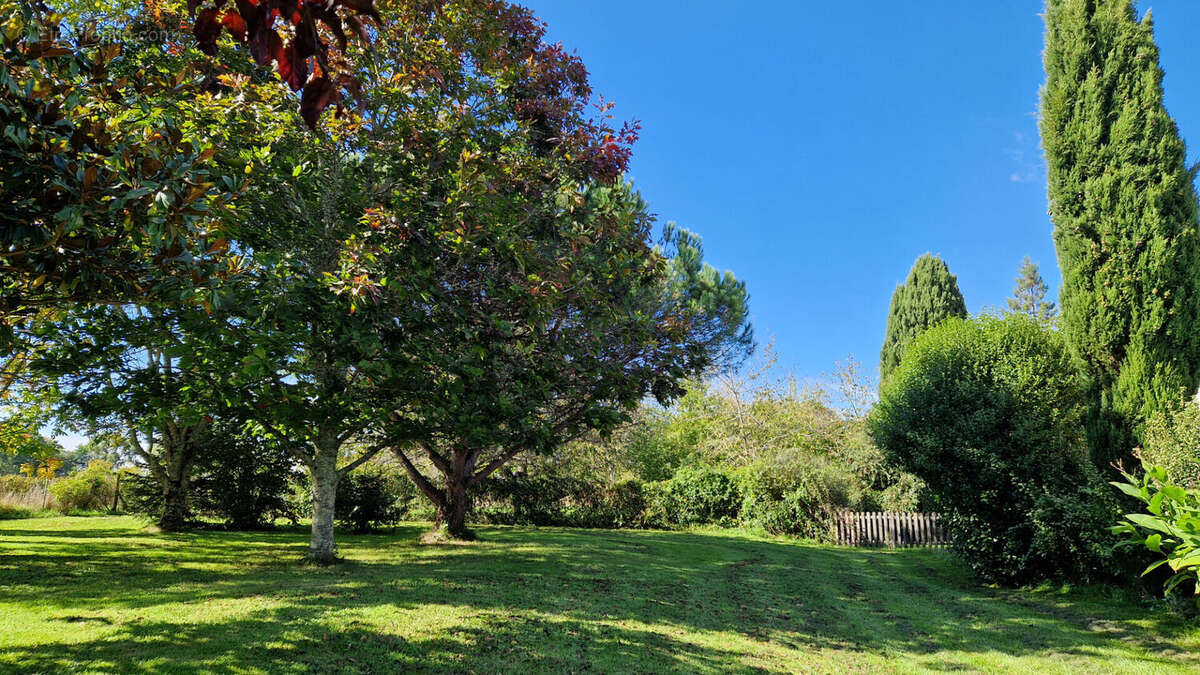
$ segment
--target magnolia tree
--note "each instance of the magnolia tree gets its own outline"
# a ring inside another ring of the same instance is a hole
[[[375,415],[368,429],[372,448],[389,447],[439,512],[439,522],[454,536],[463,536],[468,489],[522,451],[546,451],[589,430],[613,428],[644,396],[672,399],[684,378],[739,359],[751,344],[743,284],[704,265],[696,238],[669,228],[665,254],[649,245],[652,222],[641,199],[621,181],[637,126],[612,127],[604,104],[593,114],[585,67],[559,46],[544,43],[544,28],[526,9],[498,2],[457,3],[455,12],[384,8],[385,28],[405,27],[404,39],[378,40],[375,50],[358,55],[366,105],[361,123],[337,129],[335,135],[359,162],[356,171],[374,204],[362,214],[359,230],[342,241],[339,269],[329,279],[330,288],[351,302],[366,331],[353,339],[359,352],[353,370]],[[431,462],[439,476],[424,476],[410,455],[415,449]]]
[[[147,468],[162,490],[163,508],[158,524],[165,530],[179,530],[186,525],[188,514],[187,500],[193,465],[207,442],[207,431],[215,418],[228,417],[238,408],[231,405],[230,393],[235,388],[230,376],[238,362],[228,348],[224,321],[198,308],[98,306],[80,309],[52,324],[40,325],[32,339],[42,343],[38,358],[30,365],[39,380],[55,389],[56,408],[63,423],[86,426],[91,431],[122,435],[135,456]]]

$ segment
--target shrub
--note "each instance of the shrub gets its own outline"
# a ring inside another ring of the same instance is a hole
[[[731,525],[736,521],[742,500],[740,490],[736,482],[728,476],[715,470],[701,467],[684,467],[678,471],[667,481],[661,483],[661,488],[656,496],[659,501],[662,520],[669,525],[691,525],[706,524]]]
[[[1081,581],[1105,575],[1112,561],[1111,548],[1097,524],[1115,516],[1115,508],[1088,459],[1082,435],[1083,402],[1078,374],[1062,337],[1025,316],[951,319],[921,335],[907,350],[902,363],[883,387],[880,402],[870,417],[870,432],[888,457],[927,483],[936,506],[945,515],[953,543],[976,573],[986,580],[1005,583],[1024,583],[1053,578]]]
[[[1164,592],[1168,595],[1179,586],[1190,582],[1200,608],[1200,490],[1185,488],[1171,482],[1165,469],[1151,464],[1144,464],[1145,474],[1139,479],[1127,473],[1123,473],[1126,483],[1112,483],[1127,494],[1145,504],[1147,513],[1129,514],[1111,530],[1116,534],[1125,535],[1127,541],[1156,553],[1161,558],[1143,572],[1144,576],[1165,565],[1173,574],[1165,581]]]
[[[417,496],[415,487],[408,478],[377,464],[369,463],[342,478],[338,485],[335,506],[335,517],[340,524],[353,529],[357,533],[365,533],[396,524],[407,514],[409,502]]]
[[[0,475],[0,502],[14,508],[41,509],[44,502],[44,485],[39,479],[19,474]]]
[[[1200,489],[1200,406],[1191,400],[1182,405],[1156,413],[1148,421],[1145,428],[1141,456],[1145,463],[1161,467],[1171,482],[1185,488]]]
[[[198,458],[193,471],[189,499],[192,510],[203,515],[220,519],[233,529],[261,529],[280,517],[286,517],[295,522],[298,516],[290,509],[289,495],[292,482],[300,477],[301,472],[290,454],[276,442],[234,430],[217,428],[212,435],[211,443]]]
[[[574,491],[579,490],[575,479],[563,477],[548,467],[535,474],[521,474],[510,472],[497,473],[481,484],[473,498],[473,517],[486,522],[501,524],[552,525],[564,525],[563,501]]]
[[[824,456],[799,450],[787,450],[756,464],[743,483],[744,498],[739,519],[745,524],[761,527],[771,533],[796,535],[817,539],[828,539],[834,516],[839,509],[862,508],[862,497],[857,478],[851,469]]]
[[[254,530],[266,527],[278,517],[298,519],[292,499],[293,485],[302,475],[289,453],[277,444],[264,438],[247,434],[233,425],[224,424],[211,428],[202,451],[197,454],[190,475],[186,505],[192,514],[219,520],[232,529]],[[122,501],[130,510],[158,517],[163,509],[163,487],[159,480],[147,471],[125,473],[121,483]]]
[[[636,479],[627,479],[608,485],[589,484],[587,491],[572,495],[570,504],[564,509],[564,524],[579,527],[602,528],[625,528],[642,527],[645,523],[646,500],[642,482]]]
[[[905,472],[898,472],[894,482],[883,489],[864,496],[864,502],[869,497],[874,504],[864,504],[860,510],[869,511],[875,510],[891,512],[915,512],[924,510],[925,504],[929,499],[928,488],[922,480],[913,474]]]
[[[116,482],[112,463],[104,460],[92,460],[85,469],[73,473],[66,477],[54,481],[50,486],[50,492],[54,497],[58,507],[64,514],[73,510],[99,510],[111,508],[116,487]]]
[[[481,521],[502,524],[518,524],[602,528],[644,527],[646,502],[642,483],[634,478],[605,485],[597,481],[563,476],[552,469],[544,468],[539,474],[531,475],[510,473],[495,475],[482,484],[476,496],[474,516]]]

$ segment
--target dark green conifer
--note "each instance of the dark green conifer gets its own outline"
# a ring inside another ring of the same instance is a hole
[[[1044,59],[1047,78],[1041,97],[1041,134],[1048,165],[1048,192],[1055,245],[1062,270],[1061,329],[1088,374],[1090,393],[1088,432],[1093,457],[1101,466],[1129,454],[1139,428],[1151,414],[1196,389],[1200,360],[1200,242],[1193,176],[1186,164],[1186,148],[1163,104],[1162,77],[1149,13],[1140,21],[1130,0],[1048,0],[1045,16],[1047,25]]]
[[[899,365],[905,348],[923,331],[950,317],[967,317],[964,298],[957,285],[956,278],[942,259],[927,253],[916,260],[904,284],[898,286],[892,297],[885,336],[880,358],[881,379],[885,379]]]

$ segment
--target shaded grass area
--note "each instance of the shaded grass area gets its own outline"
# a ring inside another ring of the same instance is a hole
[[[1032,672],[1195,672],[1200,669],[1200,627],[1154,608],[1087,589],[1070,592],[1001,591],[977,586],[960,563],[945,551],[844,549],[730,532],[653,532],[481,527],[482,541],[467,545],[420,545],[418,524],[387,535],[341,536],[340,552],[352,562],[327,569],[301,563],[307,543],[305,532],[156,534],[133,517],[12,519],[0,523],[0,671],[26,672],[281,673],[292,672],[718,672],[910,672],[950,670]]]

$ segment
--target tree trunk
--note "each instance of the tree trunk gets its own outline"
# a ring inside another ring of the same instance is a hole
[[[159,457],[147,457],[152,470],[158,478],[163,489],[163,511],[158,523],[160,528],[166,531],[179,531],[186,528],[188,518],[187,499],[193,462],[201,434],[206,425],[205,421],[191,425],[179,424],[172,420],[166,422],[161,436]]]
[[[183,480],[178,478],[170,478],[165,482],[163,494],[163,510],[157,525],[164,531],[179,531],[185,529],[187,521],[186,488]]]
[[[443,492],[443,498],[437,505],[437,519],[435,523],[435,527],[442,530],[452,538],[457,539],[470,540],[474,539],[474,533],[466,528],[465,521],[468,504],[467,489],[466,485],[467,477],[460,474],[452,476],[446,476],[446,486]]]
[[[325,565],[338,562],[334,547],[334,521],[336,492],[340,477],[336,464],[336,449],[332,456],[318,449],[309,466],[312,488],[312,510],[310,547],[308,556],[311,561]]]

